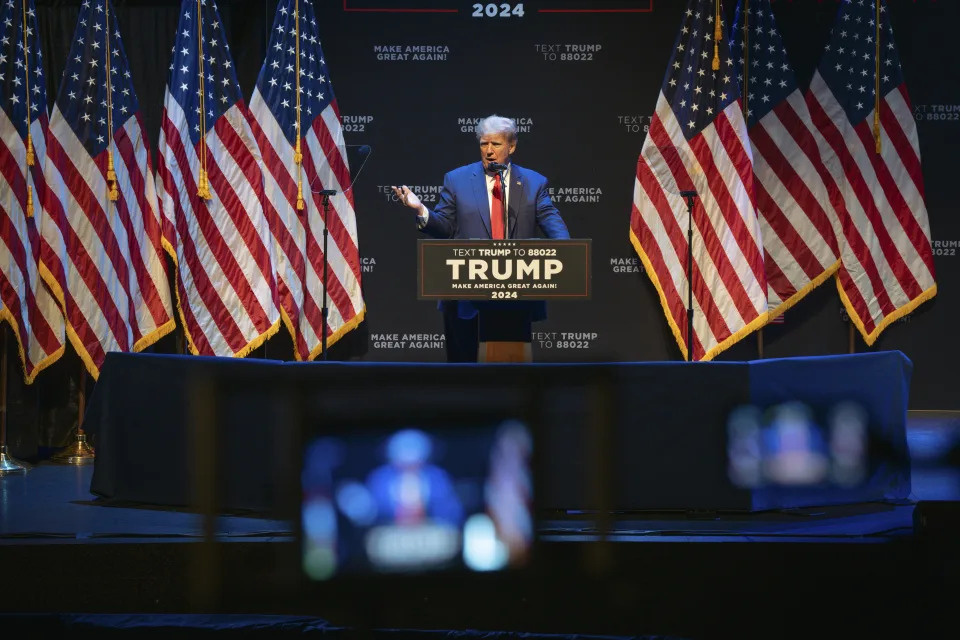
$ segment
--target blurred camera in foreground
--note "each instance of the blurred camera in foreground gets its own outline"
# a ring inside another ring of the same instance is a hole
[[[533,440],[525,424],[516,420],[453,428],[409,426],[365,430],[316,438],[306,447],[302,478],[302,566],[305,574],[314,581],[349,575],[424,573],[461,570],[496,571],[526,565],[534,539],[532,461]]]
[[[870,470],[870,429],[868,412],[860,404],[850,401],[840,402],[818,411],[804,402],[794,401],[763,408],[751,405],[737,407],[729,414],[727,422],[728,476],[734,484],[742,488],[820,486],[855,487],[866,481]]]

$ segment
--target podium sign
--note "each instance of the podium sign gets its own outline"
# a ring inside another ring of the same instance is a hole
[[[591,295],[590,239],[555,240],[547,239],[503,240],[449,240],[419,239],[418,244],[418,299],[504,300],[589,299]]]

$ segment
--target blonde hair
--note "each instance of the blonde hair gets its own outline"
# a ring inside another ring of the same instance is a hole
[[[475,130],[478,141],[485,135],[492,134],[504,134],[510,143],[516,142],[517,138],[517,125],[514,119],[503,117],[496,115],[491,115],[478,122]]]

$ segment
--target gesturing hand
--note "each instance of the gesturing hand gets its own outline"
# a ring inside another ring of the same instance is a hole
[[[403,185],[399,186],[392,186],[393,191],[400,202],[408,207],[415,209],[419,213],[421,206],[421,202],[417,195],[412,192],[407,186]]]

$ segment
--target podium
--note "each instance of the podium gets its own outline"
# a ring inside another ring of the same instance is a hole
[[[591,278],[590,259],[591,239],[460,240],[421,239],[418,243],[418,299],[427,300],[470,302],[478,312],[478,362],[532,362],[532,323],[546,318],[546,299],[589,300]]]
[[[478,362],[532,362],[532,322],[546,316],[546,304],[541,301],[482,301],[473,303],[478,312]]]

